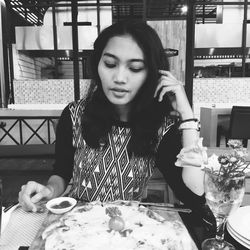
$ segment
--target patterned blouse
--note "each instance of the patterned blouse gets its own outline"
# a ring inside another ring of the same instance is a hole
[[[72,122],[73,132],[73,147],[75,148],[73,178],[73,185],[70,193],[72,197],[87,201],[99,200],[103,201],[120,199],[125,200],[138,200],[142,197],[143,191],[151,176],[155,165],[155,159],[147,157],[137,157],[133,155],[130,158],[127,150],[127,146],[131,137],[131,131],[129,127],[116,125],[112,126],[111,130],[108,134],[108,142],[99,149],[94,149],[88,146],[82,136],[81,129],[81,118],[85,108],[85,102],[83,99],[77,103],[70,103],[69,108]],[[162,138],[164,134],[170,127],[173,123],[169,123],[169,125],[162,127],[159,131],[159,138]]]

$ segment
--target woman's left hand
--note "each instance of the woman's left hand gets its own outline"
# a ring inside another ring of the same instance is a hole
[[[188,119],[193,117],[193,112],[186,95],[183,83],[179,81],[174,77],[170,71],[160,70],[158,71],[161,75],[158,82],[159,82],[153,97],[158,97],[158,101],[160,102],[162,101],[164,96],[167,95],[170,100],[171,103],[174,110],[178,112],[182,119]]]

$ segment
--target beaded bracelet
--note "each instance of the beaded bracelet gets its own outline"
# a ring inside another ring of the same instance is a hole
[[[200,131],[200,123],[197,118],[195,122],[193,119],[189,121],[185,121],[185,123],[181,123],[179,126],[179,130],[185,130],[194,129],[198,131]]]
[[[179,121],[179,125],[183,123],[192,121],[197,122],[198,122],[198,119],[196,118],[189,118],[191,119],[187,119]]]

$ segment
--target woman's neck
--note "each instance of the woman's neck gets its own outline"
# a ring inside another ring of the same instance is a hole
[[[116,108],[115,109],[117,113],[117,115],[120,121],[124,122],[128,122],[129,121],[130,111],[130,105],[118,105],[114,107]]]

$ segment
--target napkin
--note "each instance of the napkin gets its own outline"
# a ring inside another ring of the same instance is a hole
[[[42,224],[47,215],[47,212],[41,213],[26,212],[19,206],[12,210],[10,217],[0,238],[0,250],[17,250],[21,246],[30,246]]]
[[[199,138],[195,143],[189,146],[182,148],[180,152],[177,156],[177,160],[175,163],[176,166],[181,167],[203,167],[204,164],[207,163],[207,148],[202,145],[203,138]]]
[[[17,203],[16,205],[11,208],[6,212],[4,212],[4,208],[3,206],[2,211],[1,226],[1,230],[0,234],[1,236],[6,226],[9,221],[12,211],[14,211],[18,205]]]

